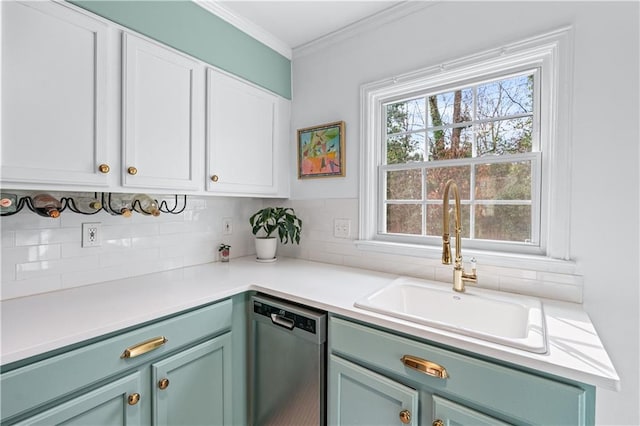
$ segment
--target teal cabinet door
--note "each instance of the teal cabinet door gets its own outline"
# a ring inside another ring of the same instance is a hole
[[[231,344],[231,331],[175,355],[152,364],[153,396],[153,425],[187,426],[192,425],[232,425],[232,396],[231,383],[232,379]]]
[[[459,404],[440,397],[434,394],[433,399],[433,414],[434,418],[433,425],[452,426],[462,426],[466,425],[483,426],[507,426],[508,424]]]
[[[118,380],[109,383],[85,394],[70,400],[51,409],[22,421],[17,425],[51,425],[80,426],[93,425],[116,426],[120,425],[133,426],[141,425],[140,391],[141,387],[140,373],[136,372]]]
[[[331,354],[329,362],[328,424],[334,426],[359,425],[374,426],[379,425],[383,426],[408,424],[416,426],[419,424],[418,391]]]

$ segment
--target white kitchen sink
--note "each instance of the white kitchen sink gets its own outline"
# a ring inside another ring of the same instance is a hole
[[[500,292],[468,287],[465,293],[455,293],[450,285],[406,277],[400,277],[382,289],[355,303],[356,307],[402,319],[504,345],[536,353],[546,353],[546,342],[543,309],[540,300],[530,297],[515,295],[508,295]]]

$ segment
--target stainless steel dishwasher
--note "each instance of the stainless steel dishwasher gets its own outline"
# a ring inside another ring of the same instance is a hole
[[[252,319],[251,366],[251,410],[250,417],[254,426],[279,426],[326,425],[325,409],[326,393],[326,313],[263,296],[257,295],[251,298]]]

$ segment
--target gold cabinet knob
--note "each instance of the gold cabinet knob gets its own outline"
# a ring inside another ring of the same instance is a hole
[[[399,414],[399,417],[402,423],[405,424],[409,424],[411,421],[411,413],[410,411],[405,409],[406,410],[402,410]]]
[[[137,172],[137,168],[133,167],[129,167],[127,170],[128,174],[132,175],[136,175],[138,171]]]
[[[445,426],[445,424],[442,420],[438,419],[437,419],[433,421],[432,426]]]
[[[158,387],[162,390],[166,389],[169,386],[170,382],[168,378],[162,378],[158,383]]]
[[[138,393],[133,393],[128,396],[128,404],[131,405],[135,405],[139,402],[140,398],[140,394]]]
[[[100,164],[99,167],[99,171],[104,174],[105,174],[109,173],[110,169],[110,166],[106,164]]]
[[[213,182],[218,182],[219,178],[218,175],[213,175],[212,174],[211,179]]]

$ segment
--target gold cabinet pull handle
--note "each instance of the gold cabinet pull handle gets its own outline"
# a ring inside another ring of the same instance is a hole
[[[131,175],[136,175],[138,171],[136,167],[130,166],[132,167],[128,167],[127,172]]]
[[[399,414],[399,417],[402,423],[405,424],[409,424],[411,421],[411,413],[410,411],[405,409],[406,410],[402,410]]]
[[[168,340],[163,336],[159,336],[148,340],[125,349],[120,358],[126,359],[127,358],[133,358],[141,355],[156,349],[165,344]]]
[[[99,167],[99,171],[104,174],[105,174],[109,173],[110,169],[110,166],[107,164],[100,164]]]
[[[411,368],[430,376],[442,379],[447,379],[449,376],[445,368],[438,364],[421,358],[408,355],[404,355],[401,359],[404,365]]]
[[[218,175],[213,175],[212,174],[211,179],[213,182],[218,182],[219,178]]]
[[[445,426],[445,424],[442,420],[438,419],[437,419],[432,422],[432,426]]]
[[[170,382],[168,378],[162,378],[158,383],[158,385],[159,389],[164,390],[169,387]]]
[[[140,398],[140,394],[138,393],[133,393],[128,396],[128,401],[127,401],[129,405],[135,405],[139,402]]]

